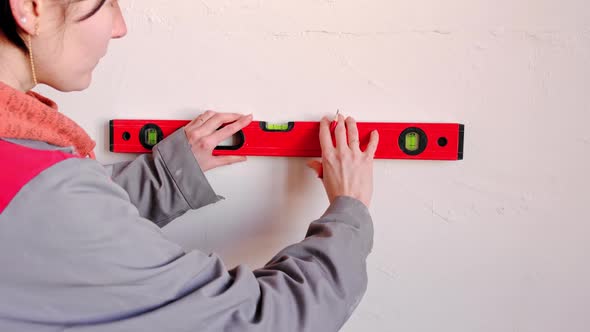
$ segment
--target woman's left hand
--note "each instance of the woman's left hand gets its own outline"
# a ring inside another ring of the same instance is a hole
[[[247,157],[241,156],[213,156],[213,151],[220,143],[231,137],[252,122],[252,115],[245,115],[233,113],[218,113],[211,111],[207,111],[200,115],[184,127],[184,130],[194,155],[203,172],[217,167],[245,161]],[[221,125],[225,125],[224,127],[220,129]]]

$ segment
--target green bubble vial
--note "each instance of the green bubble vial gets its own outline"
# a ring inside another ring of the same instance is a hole
[[[289,129],[289,123],[266,123],[265,125],[265,129],[269,131],[288,131]]]
[[[420,145],[420,136],[418,133],[414,132],[410,132],[405,135],[405,150],[413,152],[418,150]]]
[[[145,135],[147,144],[153,146],[157,144],[158,142],[158,134],[157,130],[153,128],[150,128],[146,130],[146,134]]]

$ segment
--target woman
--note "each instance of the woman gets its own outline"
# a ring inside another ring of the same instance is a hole
[[[40,83],[62,91],[82,90],[89,86],[92,73],[100,58],[105,55],[110,39],[124,37],[126,28],[117,0],[0,0],[0,160],[2,164],[0,199],[0,331],[335,331],[341,327],[358,303],[366,288],[366,258],[372,247],[372,222],[367,209],[372,193],[372,159],[378,143],[377,132],[373,133],[366,152],[360,150],[357,127],[353,119],[339,116],[332,143],[329,119],[322,119],[320,135],[323,153],[322,161],[308,164],[321,175],[330,203],[325,214],[311,224],[305,240],[281,251],[263,268],[253,271],[241,266],[228,271],[217,256],[195,251],[188,252],[163,237],[159,228],[190,209],[196,209],[219,200],[202,173],[210,169],[244,160],[240,157],[213,157],[213,148],[251,122],[251,116],[206,112],[156,146],[152,154],[139,157],[133,161],[105,167],[94,160],[94,143],[78,125],[58,112],[53,102],[28,90]]]

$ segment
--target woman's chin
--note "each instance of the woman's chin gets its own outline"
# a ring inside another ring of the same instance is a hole
[[[87,89],[90,85],[92,81],[92,73],[90,73],[81,78],[75,82],[65,82],[61,84],[54,86],[50,84],[52,87],[59,91],[64,92],[69,92],[82,91]]]

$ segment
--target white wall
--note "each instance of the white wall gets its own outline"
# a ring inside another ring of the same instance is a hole
[[[131,30],[125,39],[113,42],[110,53],[97,70],[92,88],[84,93],[61,95],[51,92],[64,112],[82,124],[98,142],[97,157],[106,163],[131,157],[107,153],[107,120],[114,118],[165,118],[190,119],[206,109],[229,112],[253,112],[257,121],[316,120],[339,109],[361,121],[445,121],[466,123],[465,161],[456,162],[378,161],[375,166],[376,187],[372,211],[376,228],[374,249],[368,262],[370,282],[367,295],[343,331],[554,331],[581,332],[590,330],[590,220],[588,216],[590,176],[590,5],[586,0],[412,0],[274,0],[121,0]],[[309,222],[318,217],[327,205],[322,186],[300,159],[252,158],[246,163],[207,173],[212,185],[228,200],[188,214],[166,227],[166,234],[186,247],[221,253],[230,267],[243,262],[257,268],[284,246],[301,239]]]

